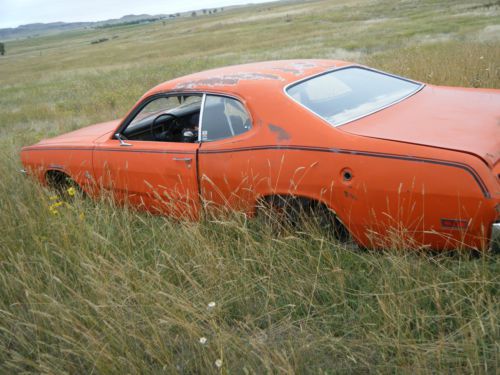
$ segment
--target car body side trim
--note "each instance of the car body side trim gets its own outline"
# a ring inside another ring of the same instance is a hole
[[[216,150],[200,150],[200,154],[220,153],[265,150],[273,149],[276,150],[288,150],[311,151],[353,155],[357,156],[376,157],[381,158],[403,160],[405,161],[426,163],[458,168],[466,171],[472,176],[480,188],[485,198],[490,199],[491,195],[486,185],[474,168],[466,164],[458,162],[412,156],[406,156],[394,154],[381,153],[368,151],[364,151],[344,149],[306,146],[269,146],[261,146],[241,148]]]
[[[408,155],[408,156],[367,151],[321,147],[292,145],[285,146],[279,145],[264,145],[261,146],[221,149],[192,151],[170,150],[155,150],[133,149],[128,148],[124,149],[110,148],[68,148],[62,147],[58,148],[54,147],[49,148],[35,147],[24,149],[26,151],[45,151],[92,150],[100,152],[104,151],[113,152],[153,153],[164,154],[182,154],[193,155],[216,154],[268,150],[312,151],[315,152],[322,152],[360,156],[382,158],[440,165],[462,169],[471,175],[479,187],[485,198],[491,199],[491,195],[485,183],[475,169],[468,165],[463,163]]]
[[[29,146],[31,147],[26,147],[22,148],[22,151],[90,151],[94,150],[94,147],[77,147],[51,146],[46,147],[44,146]]]
[[[99,152],[123,152],[128,153],[126,152],[139,153],[162,154],[177,154],[194,155],[197,153],[194,151],[170,150],[159,150],[137,149],[126,149],[106,148],[95,148],[94,151]]]
[[[182,154],[193,155],[197,152],[192,151],[172,150],[161,150],[139,149],[134,149],[126,148],[128,149],[118,148],[83,148],[49,147],[32,147],[23,149],[23,151],[87,151],[106,152],[106,151],[113,152],[117,152],[146,153],[169,154]]]

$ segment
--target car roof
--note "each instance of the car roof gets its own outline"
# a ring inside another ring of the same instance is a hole
[[[170,91],[177,91],[181,92],[192,91],[217,92],[238,95],[255,94],[255,89],[264,90],[281,90],[287,85],[305,78],[322,72],[353,64],[348,62],[336,60],[305,59],[307,60],[286,60],[259,62],[247,64],[230,66],[199,72],[164,82],[148,91],[142,98],[155,94]]]

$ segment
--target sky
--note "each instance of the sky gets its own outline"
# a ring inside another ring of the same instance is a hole
[[[128,14],[168,14],[191,10],[217,8],[238,4],[257,3],[267,2],[272,0],[145,0],[0,0],[0,28],[16,27],[23,24],[43,22],[42,23],[63,21],[64,22],[96,21],[122,17]]]

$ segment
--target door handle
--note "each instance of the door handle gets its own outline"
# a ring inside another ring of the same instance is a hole
[[[189,157],[181,158],[175,157],[171,160],[178,161],[191,162],[192,160],[192,158],[187,158]]]

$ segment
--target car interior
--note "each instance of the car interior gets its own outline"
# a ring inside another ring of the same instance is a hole
[[[165,142],[176,142],[193,143],[199,140],[199,125],[202,100],[202,95],[179,95],[159,98],[147,103],[123,131],[120,135],[123,139],[130,140]],[[204,108],[202,128],[200,141],[211,141],[231,137],[245,132],[251,128],[251,122],[249,117],[241,103],[235,99],[213,95],[207,95]]]
[[[201,105],[201,97],[196,97],[189,100],[185,97],[179,96],[175,98],[178,102],[178,106],[172,108],[172,105],[161,105],[158,110],[148,111],[148,104],[131,122],[122,133],[123,139],[133,140],[171,142],[195,142],[198,138],[198,128]],[[172,104],[170,100],[164,104]]]

